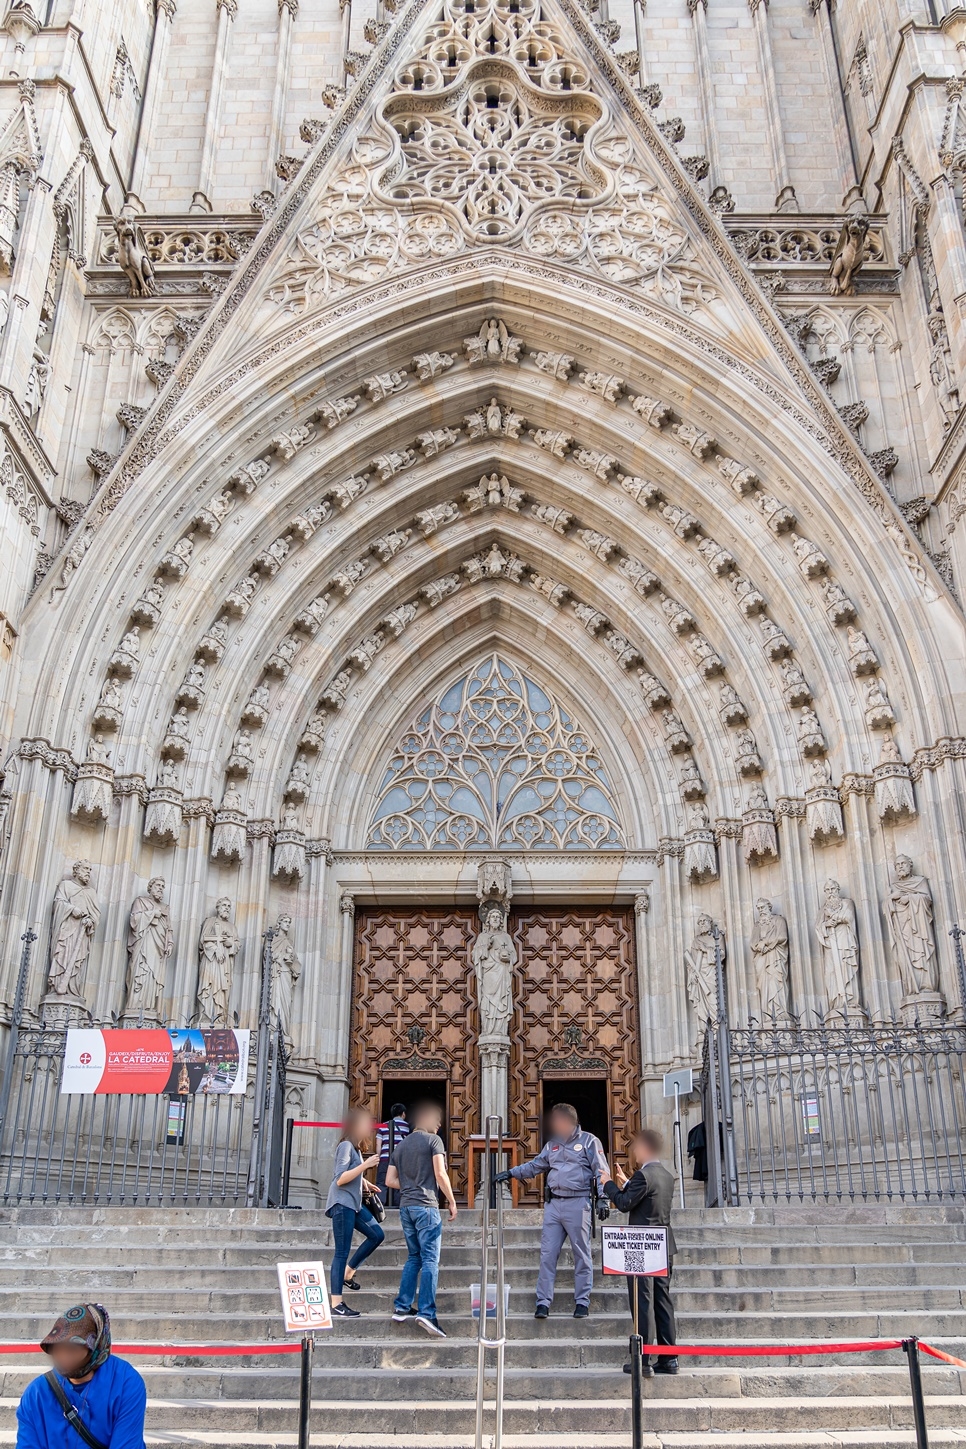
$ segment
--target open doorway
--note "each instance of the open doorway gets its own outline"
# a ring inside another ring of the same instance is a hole
[[[552,1078],[542,1080],[542,1107],[545,1138],[547,1114],[556,1103],[568,1103],[576,1109],[582,1129],[592,1133],[601,1140],[605,1153],[610,1153],[610,1121],[608,1083],[604,1078],[594,1079]]]
[[[383,1078],[381,1082],[380,1121],[387,1121],[394,1105],[403,1104],[408,1118],[415,1104],[428,1100],[439,1103],[443,1112],[443,1123],[440,1130],[440,1135],[449,1153],[447,1110],[448,1083],[446,1079],[407,1079]]]

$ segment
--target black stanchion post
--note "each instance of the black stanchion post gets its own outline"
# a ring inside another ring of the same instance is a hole
[[[281,1208],[289,1208],[289,1195],[293,1147],[294,1119],[288,1118],[285,1123],[285,1130],[281,1203]]]
[[[632,1449],[643,1449],[643,1377],[642,1373],[643,1359],[643,1340],[638,1331],[638,1287],[636,1278],[633,1279],[634,1295],[633,1333],[630,1342],[631,1381],[632,1391]]]
[[[928,1442],[919,1352],[919,1341],[916,1336],[902,1340],[902,1347],[907,1356],[910,1379],[917,1449],[928,1449]]]
[[[312,1374],[314,1343],[314,1337],[311,1333],[302,1336],[301,1347],[299,1403],[298,1434],[298,1449],[309,1449],[310,1441],[310,1424],[312,1397]]]

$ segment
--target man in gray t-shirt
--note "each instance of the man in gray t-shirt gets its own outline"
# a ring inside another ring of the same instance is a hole
[[[438,1204],[439,1191],[445,1195],[451,1221],[457,1216],[457,1208],[446,1166],[445,1148],[439,1133],[442,1122],[442,1109],[434,1102],[419,1104],[413,1113],[411,1134],[394,1149],[386,1177],[387,1187],[400,1190],[400,1219],[407,1243],[408,1257],[403,1269],[392,1316],[393,1322],[406,1322],[419,1284],[417,1324],[432,1336],[446,1337],[437,1320],[436,1302],[442,1222]]]

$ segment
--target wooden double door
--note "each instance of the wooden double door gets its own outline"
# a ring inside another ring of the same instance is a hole
[[[557,1101],[571,1101],[584,1126],[601,1137],[607,1148],[621,1147],[638,1124],[640,1056],[633,912],[598,908],[545,909],[534,907],[512,911],[508,928],[517,947],[509,1072],[509,1132],[528,1158],[540,1149],[546,1111]],[[421,1098],[438,1098],[445,1111],[445,1130],[456,1194],[466,1192],[466,1138],[480,1132],[480,1079],[475,1045],[479,1027],[471,949],[480,926],[476,909],[425,908],[418,910],[362,910],[357,914],[350,1056],[351,1101],[368,1104],[383,1120],[396,1102],[408,1107]],[[538,1187],[527,1198],[538,1201]]]

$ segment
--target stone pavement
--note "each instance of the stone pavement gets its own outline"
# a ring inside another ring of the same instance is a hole
[[[675,1222],[681,1249],[674,1275],[681,1341],[734,1343],[848,1340],[915,1334],[966,1358],[966,1226],[962,1207],[811,1207],[680,1212]],[[277,1260],[329,1254],[330,1226],[321,1212],[121,1208],[100,1211],[38,1208],[0,1213],[0,1340],[35,1341],[67,1303],[90,1296],[108,1306],[118,1342],[249,1342],[282,1339],[275,1268]],[[444,1237],[439,1306],[447,1340],[430,1340],[413,1324],[393,1325],[388,1319],[404,1248],[394,1214],[389,1214],[387,1243],[359,1274],[365,1287],[351,1299],[364,1316],[319,1336],[314,1381],[313,1444],[325,1449],[460,1449],[473,1443],[476,1329],[469,1316],[469,1284],[478,1278],[479,1217],[465,1210]],[[645,1381],[647,1449],[809,1449],[813,1446],[897,1448],[914,1444],[906,1360],[897,1352],[828,1358],[683,1360],[680,1376]],[[511,1286],[505,1422],[507,1449],[600,1449],[630,1445],[630,1381],[621,1371],[629,1333],[624,1284],[597,1276],[590,1320],[573,1321],[568,1258],[561,1273],[551,1319],[540,1325],[532,1319],[539,1213],[508,1212],[507,1275]],[[235,1449],[294,1445],[298,1357],[199,1360],[159,1355],[135,1360],[149,1383],[148,1443]],[[966,1444],[965,1372],[924,1361],[930,1445]],[[27,1355],[0,1359],[0,1444],[14,1442],[16,1397],[43,1362]]]

